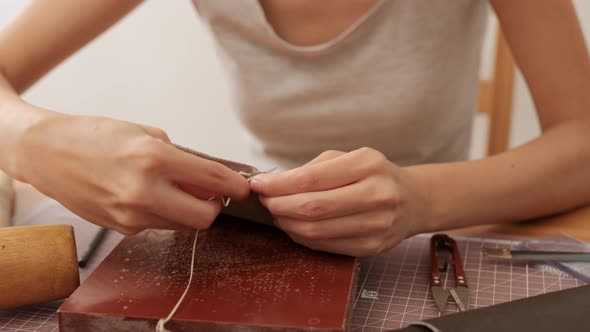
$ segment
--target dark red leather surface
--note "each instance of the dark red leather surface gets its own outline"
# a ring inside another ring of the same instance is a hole
[[[347,327],[347,318],[351,310],[358,267],[355,258],[315,252],[291,242],[285,234],[273,228],[228,217],[220,217],[209,231],[199,233],[195,273],[190,291],[173,320],[165,326],[172,331],[344,331]],[[191,252],[194,233],[163,231],[148,231],[135,236],[125,238],[59,310],[60,331],[154,331],[157,321],[168,314],[184,290],[189,276]]]

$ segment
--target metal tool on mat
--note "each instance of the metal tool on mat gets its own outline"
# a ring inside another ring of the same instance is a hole
[[[453,298],[457,305],[460,311],[467,311],[469,304],[469,293],[467,281],[456,242],[452,238],[445,234],[437,234],[432,236],[430,244],[431,256],[431,277],[430,288],[435,302],[441,312],[445,309],[449,296]],[[441,276],[441,272],[447,272],[450,265],[454,266],[455,282],[455,287],[446,287]],[[439,253],[443,251],[450,252],[451,256],[446,258],[446,260],[442,266],[439,263]]]
[[[514,261],[525,262],[590,262],[590,253],[584,252],[574,252],[552,251],[517,250],[513,250],[508,248],[489,248],[485,247],[481,250],[484,256],[493,259],[509,261],[516,262]]]

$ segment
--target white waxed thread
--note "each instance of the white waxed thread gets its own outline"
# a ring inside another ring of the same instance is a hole
[[[231,197],[222,197],[221,200],[222,204],[224,207],[228,207],[231,201]]]
[[[182,303],[188,292],[190,288],[192,281],[194,273],[194,268],[196,252],[196,247],[199,230],[196,230],[195,237],[193,243],[191,263],[190,272],[188,283],[183,293],[174,307],[169,314],[165,319],[160,319],[156,326],[156,332],[173,332],[166,329],[165,324],[171,320]]]
[[[165,324],[169,322],[176,313],[183,301],[186,296],[191,285],[194,273],[194,267],[196,252],[196,247],[199,230],[197,230],[195,234],[193,245],[191,263],[189,279],[187,286],[176,304],[167,317],[159,320],[156,326],[156,332],[173,332],[166,329]],[[255,175],[254,174],[242,171],[238,171],[237,173],[245,177],[249,183]],[[224,207],[228,207],[231,201],[231,197],[221,197],[221,201]],[[275,168],[263,173],[269,173],[277,169]],[[210,201],[216,198],[212,197],[207,200]]]
[[[245,177],[247,181],[248,182],[252,182],[251,181],[257,174],[253,174],[248,172],[242,171],[236,171],[236,173]],[[231,197],[221,197],[220,199],[222,204],[224,207],[228,207],[231,201]],[[273,172],[278,167],[274,167],[268,171],[258,173],[258,174],[267,173]],[[212,197],[208,199],[210,201],[215,199],[215,197]]]

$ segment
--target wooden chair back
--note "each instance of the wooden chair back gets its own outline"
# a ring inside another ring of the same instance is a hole
[[[515,66],[510,49],[500,29],[496,31],[496,39],[493,76],[489,79],[480,81],[477,104],[477,111],[489,115],[489,121],[487,155],[493,155],[506,151],[509,147],[511,120],[512,113],[513,91],[515,72]]]

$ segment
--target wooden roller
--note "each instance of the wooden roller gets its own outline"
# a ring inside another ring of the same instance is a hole
[[[10,221],[12,216],[12,212],[14,197],[14,192],[12,183],[12,179],[6,174],[0,170],[0,227],[5,227],[10,225]]]
[[[52,301],[68,297],[79,285],[79,274],[73,228],[68,225],[45,225],[40,226],[6,227],[0,229],[0,309],[4,309]]]

